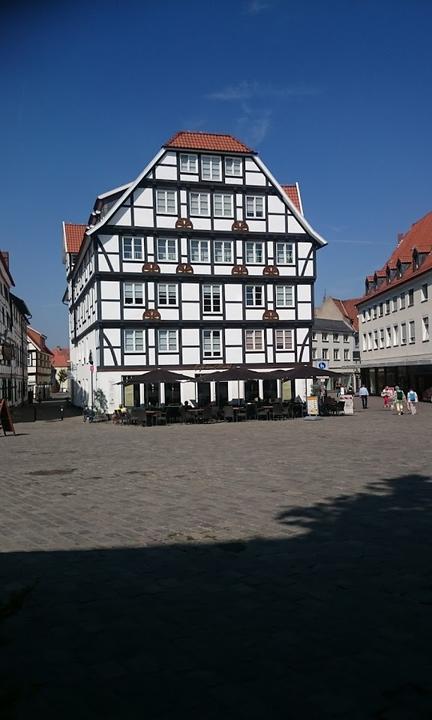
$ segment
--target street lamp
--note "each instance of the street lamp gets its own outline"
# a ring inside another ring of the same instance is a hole
[[[93,387],[94,367],[92,353],[90,350],[89,354],[89,358],[88,360],[90,372],[90,405],[92,411],[93,409]]]

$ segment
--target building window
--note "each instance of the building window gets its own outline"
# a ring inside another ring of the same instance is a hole
[[[365,333],[363,334],[362,335],[362,350],[365,352],[367,349],[367,337]]]
[[[399,305],[400,309],[405,309],[406,302],[405,299],[405,294],[403,291],[400,295],[400,300]]]
[[[316,332],[312,332],[312,341],[316,341],[317,339],[317,334]]]
[[[162,283],[157,285],[157,292],[158,306],[177,306],[178,302],[177,297],[177,284],[170,284]]]
[[[263,242],[247,241],[245,244],[245,255],[246,263],[251,264],[259,264],[264,262],[263,255]]]
[[[372,307],[371,312],[371,318],[372,320],[376,319],[377,313],[377,307],[376,305]]]
[[[220,263],[233,263],[233,248],[232,241],[215,241],[214,246],[214,261]]]
[[[390,300],[387,300],[385,303],[385,314],[388,315],[390,314]]]
[[[415,323],[414,321],[410,321],[408,325],[408,335],[409,343],[411,344],[415,343]]]
[[[339,342],[339,334],[337,333],[333,333],[333,342]]]
[[[202,289],[203,307],[203,313],[206,314],[221,313],[221,309],[222,305],[221,300],[221,296],[222,292],[221,285],[211,284],[205,284]]]
[[[177,261],[177,240],[175,239],[158,238],[157,243],[157,257],[159,261]]]
[[[196,216],[210,216],[210,207],[209,194],[200,192],[190,192],[189,198],[190,202],[190,211],[191,215]]]
[[[124,330],[124,351],[128,353],[131,352],[143,352],[144,348],[143,330]]]
[[[317,359],[317,350],[316,348],[312,348],[312,353],[311,358],[313,361]]]
[[[392,298],[392,312],[397,312],[397,298],[396,296]]]
[[[414,305],[414,289],[410,289],[408,292],[408,307],[410,307]]]
[[[213,156],[203,155],[201,159],[201,172],[203,180],[221,180],[221,156]]]
[[[376,329],[373,333],[373,348],[374,350],[378,349],[378,332]]]
[[[245,347],[246,351],[263,351],[263,330],[245,330]]]
[[[340,359],[340,352],[339,348],[337,348],[333,350],[333,360],[335,361],[339,361]]]
[[[143,251],[143,237],[123,237],[123,259],[127,260],[129,259],[138,260],[142,260],[144,256]]]
[[[263,196],[246,196],[246,218],[264,218],[264,200]]]
[[[207,240],[190,240],[190,262],[209,262],[210,258],[209,241]]]
[[[399,327],[398,325],[394,325],[393,328],[393,346],[397,346],[399,343]]]
[[[203,358],[218,358],[222,357],[221,340],[221,330],[203,330],[202,336],[203,344]]]
[[[382,327],[379,331],[379,346],[381,349],[384,348],[384,330]]]
[[[235,157],[225,157],[225,175],[232,177],[240,177],[242,174],[242,159]]]
[[[378,306],[378,317],[382,317],[383,315],[383,303],[380,303]]]
[[[344,349],[344,361],[349,361],[350,359],[350,351],[348,349]]]
[[[246,306],[251,307],[263,307],[264,303],[264,287],[261,285],[246,285],[245,290]]]
[[[370,311],[371,310],[367,309],[365,311],[365,320],[368,321],[370,320]]]
[[[293,286],[287,285],[276,285],[276,307],[293,307],[294,303],[294,299]]]
[[[177,214],[176,192],[172,190],[156,190],[156,206],[158,214],[169,214],[173,215]]]
[[[233,217],[233,195],[220,193],[215,193],[213,198],[214,206],[214,217]]]
[[[281,350],[289,351],[293,350],[293,333],[292,329],[281,329],[275,331],[276,345],[276,350],[283,351]],[[316,356],[316,349],[313,349],[312,356],[315,354]]]
[[[344,334],[343,339],[344,343],[348,343],[350,340],[350,336],[348,334]]]
[[[386,347],[391,347],[392,341],[391,329],[392,328],[388,327],[386,329]]]
[[[424,342],[429,341],[430,337],[429,334],[429,317],[427,316],[422,318],[422,341]]]
[[[281,265],[293,264],[293,247],[292,243],[284,242],[276,242],[276,264]]]
[[[369,332],[368,335],[368,351],[371,351],[372,349],[372,332]]]
[[[124,283],[124,303],[131,305],[142,305],[144,301],[143,296],[143,283]]]
[[[328,342],[328,333],[324,333],[323,331],[322,336],[322,342]]]
[[[328,348],[324,348],[323,350],[322,348],[322,359],[324,360],[328,360],[329,358],[329,352]]]
[[[177,330],[158,329],[158,349],[160,353],[171,352],[178,352],[178,334]]]
[[[424,302],[428,300],[428,284],[426,283],[421,286],[421,302]]]
[[[197,155],[191,154],[180,154],[180,171],[183,173],[198,173],[198,160]]]
[[[401,323],[400,334],[400,344],[402,345],[406,345],[407,339],[407,334],[406,323]]]

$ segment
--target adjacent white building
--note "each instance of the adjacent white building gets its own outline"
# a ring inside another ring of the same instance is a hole
[[[383,387],[399,385],[406,390],[409,384],[416,389],[420,397],[424,390],[432,386],[432,355],[430,325],[432,321],[432,211],[413,225],[408,232],[400,236],[396,247],[388,261],[382,268],[366,278],[366,292],[358,303],[360,347],[363,380],[373,393],[380,393]]]
[[[125,378],[156,367],[164,367],[191,376],[233,365],[245,365],[253,369],[289,368],[311,360],[311,331],[313,319],[313,294],[316,275],[315,252],[326,243],[304,218],[298,185],[281,186],[254,151],[231,136],[181,131],[168,141],[134,181],[98,196],[87,226],[63,223],[63,242],[68,286],[66,296],[69,307],[72,389],[74,402],[82,406],[90,402],[96,387],[104,391],[111,410],[121,401],[135,405],[145,402],[154,390],[139,385],[125,389],[118,383]],[[214,384],[192,383],[156,388],[161,402],[190,399],[201,393],[201,399],[216,400]],[[258,387],[240,386],[241,396],[271,393],[262,380]],[[238,382],[219,388],[224,400],[239,396]]]
[[[360,381],[360,357],[358,335],[357,299],[343,300],[331,297],[327,297],[320,306],[315,309],[315,318],[313,326],[312,345],[312,359],[315,365],[322,360],[330,370],[340,373],[340,379],[331,378],[328,382],[328,389],[334,389],[339,382],[347,388],[351,387],[355,392],[358,388]]]
[[[27,344],[26,333],[30,313],[24,301],[10,291],[15,284],[9,268],[9,254],[5,251],[0,251],[0,400],[5,398],[11,406],[22,405],[27,399]]]
[[[45,400],[50,397],[54,371],[52,367],[52,358],[53,354],[46,344],[46,335],[31,327],[27,327],[28,356],[28,388],[35,400]]]

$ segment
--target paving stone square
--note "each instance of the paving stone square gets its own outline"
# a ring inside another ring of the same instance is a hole
[[[161,718],[296,718],[376,720],[432,718],[432,526],[431,441],[432,405],[420,404],[417,416],[397,416],[382,409],[380,400],[371,398],[369,410],[358,409],[354,417],[331,417],[316,421],[297,420],[185,425],[146,428],[83,423],[80,417],[16,425],[17,436],[0,437],[0,717],[14,719]]]

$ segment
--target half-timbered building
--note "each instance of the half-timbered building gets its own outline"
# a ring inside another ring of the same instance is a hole
[[[73,390],[74,402],[82,405],[90,401],[92,388],[102,388],[111,408],[121,401],[136,405],[144,402],[145,386],[130,387],[133,397],[125,396],[120,380],[156,367],[167,367],[192,377],[232,365],[245,365],[253,369],[289,368],[311,360],[311,334],[317,250],[326,243],[305,219],[298,185],[281,186],[255,152],[232,136],[180,131],[169,140],[134,181],[98,196],[87,225],[63,224],[64,255],[67,275]],[[196,398],[195,382],[162,389],[161,401]],[[199,392],[214,400],[216,387],[199,384]],[[258,388],[240,388],[240,393],[266,394],[262,382]],[[226,388],[228,399],[239,396],[238,382]]]

